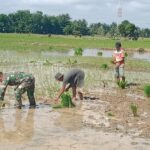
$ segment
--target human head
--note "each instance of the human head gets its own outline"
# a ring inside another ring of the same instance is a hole
[[[0,82],[4,81],[3,80],[3,72],[0,72]]]
[[[58,72],[55,76],[55,79],[58,81],[63,81],[64,74],[63,76],[63,74]]]
[[[121,42],[116,42],[115,45],[115,46],[118,51],[121,47]]]

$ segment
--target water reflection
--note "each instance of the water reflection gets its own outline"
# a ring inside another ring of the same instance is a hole
[[[63,109],[65,110],[59,112],[61,112],[60,118],[59,116],[55,122],[55,125],[60,127],[66,130],[71,131],[76,131],[82,129],[83,125],[82,126],[83,119],[83,115],[79,114],[76,113],[75,110],[65,109],[67,110]]]
[[[113,50],[108,50],[92,49],[84,49],[83,52],[82,56],[86,56],[99,57],[98,54],[98,52],[102,52],[102,56],[100,57],[109,57],[109,58],[113,56]],[[60,51],[62,52],[55,51],[49,52],[43,51],[45,52],[41,52],[42,57],[46,57],[47,58],[51,56],[74,56],[74,51],[75,50],[71,49],[68,51],[64,52]],[[137,59],[146,60],[150,60],[150,53],[148,52],[141,53],[137,52],[133,52],[127,51],[128,55],[128,59]]]
[[[33,136],[34,130],[34,116],[35,110],[33,109],[22,110],[14,109],[5,109],[0,111],[0,141],[2,142],[22,143],[26,141],[30,141]]]

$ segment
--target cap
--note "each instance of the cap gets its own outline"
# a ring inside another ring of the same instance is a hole
[[[55,79],[58,80],[63,76],[63,74],[58,72],[55,76]]]

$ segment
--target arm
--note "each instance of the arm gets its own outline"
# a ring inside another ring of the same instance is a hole
[[[2,100],[4,100],[5,93],[7,86],[8,85],[1,84],[0,87],[0,100],[4,101]]]
[[[64,92],[66,88],[66,85],[63,85],[59,92],[58,96],[56,97],[55,101],[58,101],[60,97]]]
[[[4,100],[5,92],[9,82],[9,76],[8,78],[2,81],[0,85],[0,100]]]
[[[71,84],[69,84],[65,90],[66,91],[67,91],[71,88]]]

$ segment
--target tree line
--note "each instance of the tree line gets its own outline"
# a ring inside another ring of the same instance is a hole
[[[3,33],[28,33],[43,34],[47,34],[51,35],[52,34],[73,35],[77,36],[88,35],[94,36],[95,35],[111,37],[121,36],[122,37],[128,38],[134,40],[138,39],[138,37],[149,38],[150,36],[150,29],[148,28],[142,29],[138,27],[134,24],[130,22],[127,20],[122,21],[121,23],[117,25],[117,23],[113,22],[113,23],[109,25],[104,23],[95,23],[88,25],[87,21],[85,19],[77,20],[72,20],[69,14],[64,14],[56,16],[51,16],[43,14],[43,12],[39,11],[32,13],[28,10],[20,10],[16,12],[8,14],[0,14],[0,32]]]

